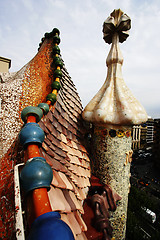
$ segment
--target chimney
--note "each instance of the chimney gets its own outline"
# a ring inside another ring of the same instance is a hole
[[[132,140],[131,133],[133,125],[138,125],[147,121],[147,114],[143,107],[133,95],[124,82],[122,75],[122,71],[123,57],[119,46],[119,42],[123,43],[129,35],[128,31],[131,27],[131,19],[119,9],[113,11],[104,23],[103,26],[103,37],[106,43],[111,44],[111,48],[106,63],[107,63],[108,71],[106,80],[101,88],[85,108],[82,115],[84,120],[93,123],[94,129],[92,150],[93,148],[93,174],[100,179],[101,183],[110,185],[112,189],[118,193],[122,198],[119,202],[115,212],[110,212],[110,222],[113,228],[113,238],[121,240],[125,239],[126,224],[129,188],[130,184],[130,166],[132,158],[132,149],[131,151]]]

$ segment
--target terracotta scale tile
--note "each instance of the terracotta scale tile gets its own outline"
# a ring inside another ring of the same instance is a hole
[[[90,183],[89,178],[85,178],[85,185],[86,187],[90,186]]]
[[[70,213],[71,212],[71,208],[68,202],[67,203],[65,196],[64,198],[63,190],[57,189],[58,195],[59,193],[60,198],[63,203],[65,207],[65,211],[63,212]]]
[[[61,117],[60,117],[59,121],[61,124],[61,125],[67,129],[68,129],[69,122],[68,124],[68,122],[65,118]]]
[[[83,159],[79,158],[79,161],[82,162],[82,166],[86,169],[90,170],[90,163],[87,161]]]
[[[71,118],[72,118],[72,114],[76,112],[70,107],[70,101],[65,97],[67,96],[63,96],[64,99],[63,100],[65,103],[65,108],[63,105],[63,109],[66,109],[66,114],[67,112],[70,117]],[[67,120],[65,117],[64,118]],[[63,114],[62,115],[63,117]],[[69,120],[69,119],[68,118],[68,120]]]
[[[69,122],[69,115],[70,113],[67,107],[66,107],[64,104],[63,109],[61,113],[61,116],[67,121]]]
[[[78,157],[71,155],[68,153],[67,154],[68,158],[69,156],[70,161],[72,164],[81,165],[81,164]]]
[[[67,136],[67,129],[64,127],[62,127],[62,131],[65,136]]]
[[[74,136],[71,132],[67,130],[67,137],[71,140],[73,140],[73,136]]]
[[[76,206],[74,202],[69,193],[71,191],[67,190],[63,190],[63,194],[66,200],[70,206],[72,211],[73,211],[77,210]]]
[[[56,172],[53,168],[53,178],[57,178],[56,179],[58,183],[58,187],[64,189],[68,188],[67,187],[66,185],[60,176],[57,170]],[[53,184],[53,183],[54,182],[50,183]]]
[[[62,129],[61,124],[60,125],[57,121],[57,127],[56,128],[59,133],[62,133]]]
[[[45,137],[44,142],[46,144],[49,146],[51,145],[51,143],[48,138]]]
[[[75,211],[73,212],[76,219],[80,226],[82,231],[87,231],[87,227],[84,221],[81,216],[81,214],[77,211]]]
[[[53,116],[53,120],[52,125],[57,129],[58,122],[56,118]]]
[[[66,185],[66,189],[71,190],[73,191],[73,187],[68,179],[64,173],[60,172],[58,172],[59,175],[62,180],[65,184]]]
[[[86,160],[88,162],[90,162],[90,160],[87,154],[83,153],[82,154],[82,158]]]
[[[66,153],[61,149],[57,147],[55,150],[55,154],[56,153],[60,156],[64,158],[66,157]]]
[[[79,179],[77,182],[77,177],[72,171],[71,174],[70,178],[73,182],[75,184],[78,186],[79,186]]]
[[[65,212],[65,206],[62,200],[61,201],[61,196],[59,195],[58,188],[51,187],[50,191],[48,191],[48,194],[52,209],[52,211],[60,211]]]
[[[87,150],[85,149],[83,145],[78,145],[81,147],[78,149],[87,154]]]
[[[67,146],[70,146],[68,147],[73,148],[72,142],[68,137],[67,140]]]
[[[54,114],[55,108],[57,104],[57,101],[56,104],[50,107],[50,111]]]
[[[77,240],[77,236],[78,236],[82,235],[82,231],[79,235],[75,234],[80,231],[79,229],[79,227],[77,227],[78,221],[77,223],[76,219],[72,219],[74,218],[69,216],[71,214],[61,214],[61,219],[68,224],[68,225],[71,229],[73,233],[74,237],[75,240]],[[72,222],[73,220],[73,224]],[[77,231],[78,229],[79,231]]]
[[[54,151],[50,150],[52,149],[48,147],[48,150],[46,151],[48,155],[52,157],[53,159],[55,156],[55,155]]]
[[[74,174],[77,175],[77,173],[73,164],[69,164],[71,165],[67,168]]]
[[[70,88],[72,92],[75,91],[75,88],[73,84],[71,84],[71,82],[67,76],[66,76],[64,72],[65,77],[63,82],[63,84],[64,82],[63,87],[64,92],[66,89],[66,91]]]
[[[66,144],[61,141],[60,143],[61,147],[63,150],[64,151],[67,153],[68,153],[69,147],[66,145],[68,144]]]
[[[48,147],[45,143],[44,141],[42,144],[42,147],[47,151],[49,148]]]
[[[80,114],[75,111],[72,111],[73,115],[77,118],[80,118]]]
[[[74,234],[74,235],[78,235],[82,233],[82,231],[79,224],[76,219],[73,213],[69,213],[68,215],[67,213],[67,217],[69,220],[70,224],[72,227]]]
[[[61,111],[61,116],[67,121],[69,121],[69,114],[68,116],[69,112],[68,110],[65,106],[64,104]]]
[[[62,190],[61,190],[58,188],[51,187],[51,189],[48,193],[50,201],[51,199],[52,201],[51,203],[52,211],[57,211],[69,213],[71,212],[71,208],[63,194]],[[59,206],[60,204],[60,208]]]
[[[89,169],[84,168],[85,173],[85,177],[88,178],[90,178],[91,174],[91,170],[89,165]]]
[[[73,127],[75,130],[75,132],[77,128],[78,130],[78,126],[77,123],[74,122],[76,121],[71,120],[70,123]]]
[[[83,168],[84,173],[84,177],[87,178],[89,178],[91,174],[91,171],[89,169]]]
[[[62,171],[60,172],[66,173],[67,171],[67,170],[64,165],[63,165],[58,161],[53,158],[51,158],[48,154],[44,153],[44,156],[47,162],[52,164],[52,168],[57,171]]]
[[[55,154],[55,159],[56,159],[63,165],[68,169],[68,168],[70,165],[70,164],[67,157],[65,158],[60,157],[59,155]]]
[[[52,135],[53,136],[56,138],[58,137],[58,133],[56,129],[52,124],[52,123],[49,122],[48,124],[48,128],[50,132]]]
[[[72,96],[69,94],[67,90],[65,90],[65,87],[63,93],[64,93],[63,97],[65,98],[65,102],[66,102],[70,104],[72,100]],[[70,105],[69,106],[70,108]]]
[[[59,182],[57,180],[55,176],[54,176],[52,180],[51,185],[55,186],[53,187],[58,187],[59,186]]]
[[[75,192],[75,195],[77,198],[78,199],[81,201],[83,200],[79,192],[79,189],[72,181],[71,185],[72,183],[74,194]]]
[[[72,133],[72,138],[69,139],[75,142],[77,142],[77,136],[73,134]]]
[[[84,177],[85,176],[82,168],[77,166],[78,165],[73,164],[69,164],[71,165],[67,168],[79,177],[81,176]]]
[[[72,148],[72,150],[75,156],[80,157],[78,158],[82,158],[82,154],[81,151],[78,150],[74,148]]]
[[[84,183],[84,179],[80,177],[78,177],[75,173],[74,176],[75,183],[77,186],[78,187],[83,188],[85,186]]]
[[[48,134],[47,137],[55,146],[59,146],[60,148],[59,144],[60,146],[60,141],[52,135],[50,134]]]
[[[60,134],[61,138],[61,139],[63,143],[67,143],[67,139],[65,135],[62,133]]]
[[[64,104],[63,102],[61,90],[60,90],[59,94],[57,96],[56,108],[58,111],[59,112],[62,114],[62,112]]]
[[[46,128],[49,130],[48,133],[52,131],[52,129],[50,129],[51,125],[50,127],[51,123],[49,119],[45,117],[44,121],[43,122]]]
[[[55,145],[51,143],[51,145],[49,145],[49,148],[54,151],[56,150],[56,146]]]
[[[46,116],[52,123],[54,119],[53,120],[53,115],[51,111],[50,110]]]
[[[71,191],[69,191],[69,194],[76,207],[77,211],[78,209],[83,215],[84,211],[83,208],[81,204],[81,202],[79,202],[75,196],[75,194]]]
[[[55,118],[59,121],[60,114],[58,110],[57,111],[57,107],[56,107],[53,114],[54,114],[54,118]]]
[[[77,170],[78,174],[76,175],[81,176],[85,178],[86,178],[85,172],[84,168],[83,168],[80,166],[75,166]]]
[[[78,190],[82,200],[86,199],[86,195],[84,189],[82,188],[78,188]]]
[[[79,146],[77,142],[73,141],[71,141],[73,148],[77,150],[79,149]]]
[[[48,130],[42,121],[41,122],[40,120],[39,125],[42,129],[44,132],[48,134],[50,132]]]
[[[73,233],[75,239],[76,239],[76,235],[74,233],[72,224],[70,223],[68,218],[67,215],[69,214],[64,214],[66,213],[62,214],[61,213],[61,218],[71,229]]]
[[[59,103],[59,96],[57,97],[56,108],[55,106],[56,110],[57,111],[59,112],[57,113],[61,115],[61,111],[62,109],[60,104]]]

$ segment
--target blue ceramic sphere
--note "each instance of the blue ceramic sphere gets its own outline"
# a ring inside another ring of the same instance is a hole
[[[65,222],[60,219],[60,214],[57,212],[49,212],[40,216],[33,222],[30,233],[27,239],[28,240],[74,240],[74,237],[72,232],[70,228]]]
[[[53,172],[50,166],[43,157],[35,157],[31,160],[28,160],[25,165],[20,174],[20,179],[23,190],[27,193],[32,190],[39,188],[45,187],[49,189],[52,181],[53,176]]]
[[[19,139],[22,145],[26,145],[25,144],[34,142],[35,143],[42,143],[44,140],[45,136],[44,132],[37,123],[27,123],[22,129],[19,135]]]

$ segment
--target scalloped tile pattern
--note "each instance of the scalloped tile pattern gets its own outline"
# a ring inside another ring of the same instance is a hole
[[[59,92],[55,106],[52,106],[47,115],[41,120],[39,124],[45,133],[45,139],[42,145],[41,154],[51,166],[53,170],[53,180],[51,184],[51,188],[48,193],[52,208],[53,211],[60,211],[62,218],[71,228],[76,239],[80,240],[87,239],[83,232],[87,230],[87,228],[81,216],[84,212],[83,207],[83,200],[86,199],[87,192],[90,185],[90,164],[87,152],[83,145],[84,131],[82,124],[82,117],[81,119],[82,107],[81,102],[76,89],[66,69],[62,68],[63,76],[61,82],[61,89]]]

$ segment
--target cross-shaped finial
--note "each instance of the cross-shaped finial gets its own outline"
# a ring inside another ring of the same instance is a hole
[[[106,20],[103,25],[103,32],[104,34],[103,39],[104,39],[106,43],[112,43],[113,34],[118,33],[119,37],[119,42],[121,42],[121,43],[125,41],[129,35],[129,31],[128,31],[131,27],[131,20],[128,15],[123,13],[120,9],[116,9],[118,10],[114,10]]]

